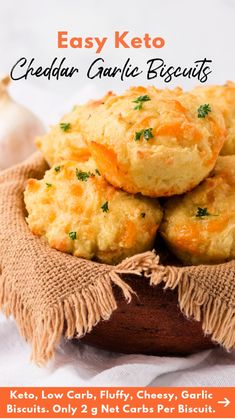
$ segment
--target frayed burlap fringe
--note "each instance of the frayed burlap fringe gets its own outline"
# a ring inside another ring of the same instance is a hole
[[[219,343],[229,350],[235,347],[235,318],[234,311],[219,299],[214,298],[189,278],[183,268],[159,265],[159,257],[154,251],[141,254],[128,258],[115,267],[110,267],[110,271],[93,283],[82,289],[80,293],[71,295],[55,306],[48,309],[41,317],[36,316],[25,307],[20,298],[7,284],[1,283],[0,306],[4,311],[6,316],[13,315],[19,327],[21,333],[27,341],[32,342],[32,359],[41,366],[53,356],[56,346],[63,334],[69,339],[76,337],[81,337],[88,332],[101,320],[108,320],[113,312],[117,307],[115,298],[113,293],[112,284],[118,286],[122,291],[126,301],[130,302],[134,291],[118,275],[143,275],[150,280],[150,285],[155,286],[165,282],[164,288],[178,288],[178,296],[180,308],[187,317],[191,317],[198,321],[202,320],[202,326],[205,333],[210,335],[215,342]]]
[[[101,264],[73,257],[50,248],[40,239],[31,234],[25,221],[25,210],[23,200],[23,194],[26,180],[30,177],[38,178],[42,177],[47,167],[41,155],[37,153],[26,162],[0,174],[0,307],[7,316],[13,315],[23,336],[32,343],[32,359],[41,365],[51,358],[60,339],[64,335],[69,339],[82,336],[91,330],[101,320],[108,320],[117,306],[113,290],[114,285],[121,289],[126,301],[130,302],[134,292],[125,281],[125,275],[144,276],[153,287],[163,282],[165,288],[174,289],[178,286],[178,299],[181,310],[187,316],[201,322],[204,332],[211,335],[213,340],[228,349],[235,348],[235,261],[213,266],[191,266],[183,267],[167,265],[161,265],[159,256],[154,252],[148,252],[128,258],[116,266]]]
[[[185,267],[165,266],[159,264],[159,257],[154,251],[138,255],[127,259],[120,264],[118,272],[122,274],[122,270],[129,269],[129,272],[139,275],[143,275],[150,279],[150,285],[155,286],[164,283],[164,289],[170,288],[172,290],[178,287],[178,298],[180,309],[187,317],[191,317],[197,321],[202,321],[202,326],[203,330],[206,335],[211,335],[211,339],[222,345],[228,350],[235,348],[235,311],[233,307],[228,307],[226,303],[213,296],[206,290],[202,288],[200,283],[189,277]]]
[[[73,294],[46,311],[40,316],[35,316],[32,310],[27,309],[21,299],[7,283],[3,278],[0,287],[0,307],[8,318],[12,314],[18,325],[21,335],[28,341],[32,343],[32,358],[38,365],[42,365],[46,362],[53,356],[56,346],[63,335],[69,339],[76,337],[81,337],[88,332],[101,320],[108,320],[113,312],[117,307],[116,301],[112,289],[112,283],[120,288],[127,302],[131,302],[131,297],[134,292],[129,285],[124,282],[114,271],[110,271],[100,278],[95,283],[91,283],[78,294]]]

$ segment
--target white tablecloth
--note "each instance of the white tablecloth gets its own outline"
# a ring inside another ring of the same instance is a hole
[[[235,352],[227,353],[220,349],[205,351],[191,356],[179,358],[175,357],[165,357],[117,354],[92,348],[81,343],[75,344],[63,341],[56,352],[55,359],[42,369],[30,362],[30,346],[20,337],[13,319],[7,320],[0,314],[0,386],[122,386],[235,386]]]

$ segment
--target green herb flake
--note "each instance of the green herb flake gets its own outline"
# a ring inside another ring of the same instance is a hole
[[[201,218],[212,215],[208,212],[207,208],[203,208],[199,207],[197,208],[196,217]]]
[[[139,141],[141,138],[143,132],[141,131],[137,132],[135,132],[135,136],[134,139],[135,141]]]
[[[211,113],[211,108],[209,104],[203,104],[205,105],[201,105],[198,109],[198,118],[205,118],[209,113],[210,111]]]
[[[143,212],[139,215],[141,215],[141,218],[145,218],[146,214],[147,213]]]
[[[142,95],[144,96],[139,96],[138,98],[133,101],[133,103],[137,103],[137,104],[134,108],[134,110],[141,110],[143,106],[143,103],[151,100],[149,96],[147,95]]]
[[[89,177],[91,177],[92,174],[89,172],[84,172],[80,170],[77,167],[76,170],[76,176],[78,180],[85,181],[85,182],[87,181]]]
[[[108,201],[106,201],[101,207],[102,211],[107,213],[109,210]]]
[[[52,187],[52,184],[50,183],[46,183],[46,185],[48,188]]]
[[[71,124],[70,123],[66,123],[62,122],[61,124],[60,122],[60,127],[62,131],[66,132],[69,131],[70,127],[71,129]]]
[[[145,129],[143,132],[144,139],[147,141],[152,138],[153,138],[153,136],[152,132],[153,128],[147,128],[149,129]]]
[[[58,172],[56,173],[60,172],[61,168],[61,166],[58,166],[54,167],[55,172]]]
[[[134,140],[137,141],[139,141],[142,137],[147,141],[154,137],[152,132],[153,128],[146,128],[148,129],[144,129],[138,132],[135,132]]]
[[[69,238],[72,240],[76,240],[77,238],[77,233],[74,231],[72,231],[68,233]]]

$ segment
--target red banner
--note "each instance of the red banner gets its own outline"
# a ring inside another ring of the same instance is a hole
[[[72,388],[65,387],[35,388],[24,387],[16,388],[9,387],[0,389],[0,418],[49,418],[117,418],[235,418],[235,389],[230,387],[202,388],[203,387],[178,388],[170,387],[146,388],[132,387]]]

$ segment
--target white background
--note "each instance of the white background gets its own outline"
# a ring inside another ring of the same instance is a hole
[[[90,63],[99,56],[90,50],[57,50],[57,30],[68,30],[72,36],[109,36],[109,43],[101,54],[108,66],[122,65],[129,56],[135,64],[140,65],[151,58],[158,57],[165,59],[167,65],[191,66],[195,60],[206,58],[213,60],[212,73],[209,77],[209,83],[223,83],[228,79],[235,80],[235,56],[234,52],[235,18],[235,0],[91,0],[87,1],[71,0],[15,0],[10,1],[0,0],[0,73],[9,72],[11,68],[20,57],[34,58],[37,65],[47,66],[55,56],[61,57],[66,56],[69,64],[80,68],[79,76],[49,82],[42,77],[12,83],[11,91],[15,98],[33,110],[49,125],[63,112],[77,102],[81,102],[104,93],[108,90],[120,91],[136,81],[121,82],[117,78],[89,81],[85,76]],[[0,315],[0,385],[171,385],[205,385],[218,386],[235,384],[234,353],[228,354],[219,349],[198,354],[188,358],[166,358],[116,354],[93,350],[83,345],[77,346],[63,342],[56,354],[55,361],[51,363],[43,370],[29,363],[29,348],[20,337],[13,321],[7,321]],[[114,49],[112,45],[114,30],[129,30],[131,36],[142,36],[147,32],[152,36],[162,36],[166,42],[165,48],[159,50],[142,48],[133,50]],[[199,83],[195,80],[185,80],[181,78],[166,86],[172,87],[179,84],[188,89]],[[156,79],[153,83],[159,87],[165,86],[161,79]],[[137,84],[148,84],[143,78],[138,78]]]
[[[134,83],[143,84],[148,83],[144,77],[120,82],[119,78],[87,80],[86,71],[93,60],[98,57],[103,57],[107,66],[122,66],[129,56],[132,62],[141,66],[150,58],[159,57],[163,58],[167,65],[190,67],[195,60],[205,58],[212,59],[212,73],[209,77],[209,83],[223,83],[228,79],[234,79],[235,69],[234,39],[235,0],[146,0],[83,0],[14,0],[10,1],[0,0],[0,72],[8,72],[20,57],[35,58],[35,65],[48,66],[56,55],[60,58],[66,56],[69,65],[79,67],[80,73],[72,78],[48,81],[42,77],[35,77],[13,83],[19,97],[23,102],[27,103],[48,121],[71,104],[73,96],[75,101],[84,101],[88,96],[100,95],[109,90],[120,91]],[[110,39],[100,54],[96,54],[94,49],[57,49],[57,34],[58,30],[68,30],[71,36],[106,36]],[[153,37],[160,36],[165,39],[165,47],[161,49],[135,49],[113,48],[113,37],[116,30],[122,31],[129,30],[131,36],[142,36],[147,32]],[[180,78],[170,83],[169,87],[180,84],[188,89],[199,83],[194,79],[188,80]],[[34,96],[30,98],[29,87],[31,83],[40,90]],[[159,77],[151,82],[161,87],[165,85]],[[41,106],[41,92],[44,88],[44,107]]]

